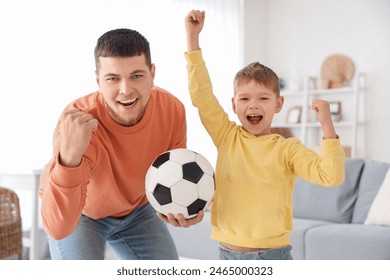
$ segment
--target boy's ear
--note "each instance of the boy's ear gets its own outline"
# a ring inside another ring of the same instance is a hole
[[[276,113],[279,113],[281,110],[283,106],[284,102],[284,97],[282,96],[280,96],[277,101],[276,109]]]
[[[232,103],[232,107],[235,114],[237,114],[236,110],[235,99],[233,96],[231,99]]]

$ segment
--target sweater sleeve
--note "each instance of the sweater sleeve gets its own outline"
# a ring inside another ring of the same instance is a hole
[[[55,151],[50,162],[45,168],[41,176],[40,181],[39,194],[42,200],[41,213],[44,227],[46,232],[53,238],[58,240],[64,238],[72,233],[76,228],[80,219],[85,201],[86,192],[86,188],[92,167],[91,161],[87,157],[83,156],[81,164],[77,167],[73,168],[66,167],[60,164],[59,159],[59,133],[55,133],[54,142]],[[93,149],[90,144],[89,150]]]
[[[344,182],[345,176],[345,156],[339,139],[324,139],[322,142],[322,151],[321,155],[317,155],[314,151],[306,148],[303,144],[298,141],[291,147],[290,154],[291,164],[295,174],[308,181],[314,184],[331,187],[340,185]]]
[[[203,125],[208,132],[217,148],[227,134],[230,128],[235,127],[234,123],[230,122],[227,114],[219,103],[213,92],[212,85],[209,74],[202,56],[201,50],[185,53],[187,64],[189,90],[192,102],[193,105],[198,108],[198,112]]]

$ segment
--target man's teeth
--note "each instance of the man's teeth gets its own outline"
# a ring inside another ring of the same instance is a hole
[[[135,104],[133,103],[137,100],[135,99],[130,99],[126,100],[118,101],[119,103],[125,106],[129,106],[133,104]]]

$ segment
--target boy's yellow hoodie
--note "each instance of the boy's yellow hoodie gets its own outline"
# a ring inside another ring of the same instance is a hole
[[[212,207],[212,238],[220,241],[239,246],[254,248],[276,248],[286,246],[290,244],[289,236],[293,227],[293,216],[292,193],[296,177],[299,176],[313,183],[325,186],[339,186],[344,180],[344,161],[345,157],[339,139],[322,140],[323,147],[321,157],[308,148],[295,138],[286,139],[279,135],[273,134],[257,137],[243,130],[241,126],[231,121],[213,94],[211,82],[200,50],[185,54],[188,66],[189,87],[193,105],[197,107],[202,123],[210,135],[218,151],[216,167],[216,191]]]

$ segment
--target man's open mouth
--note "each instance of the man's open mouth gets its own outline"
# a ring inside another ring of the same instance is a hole
[[[246,116],[248,117],[247,118],[248,122],[249,122],[253,125],[256,125],[257,124],[262,120],[263,116],[258,114],[250,114]]]
[[[137,100],[137,98],[133,99],[130,99],[118,101],[118,103],[122,105],[128,107],[126,106],[130,106],[134,105]]]

